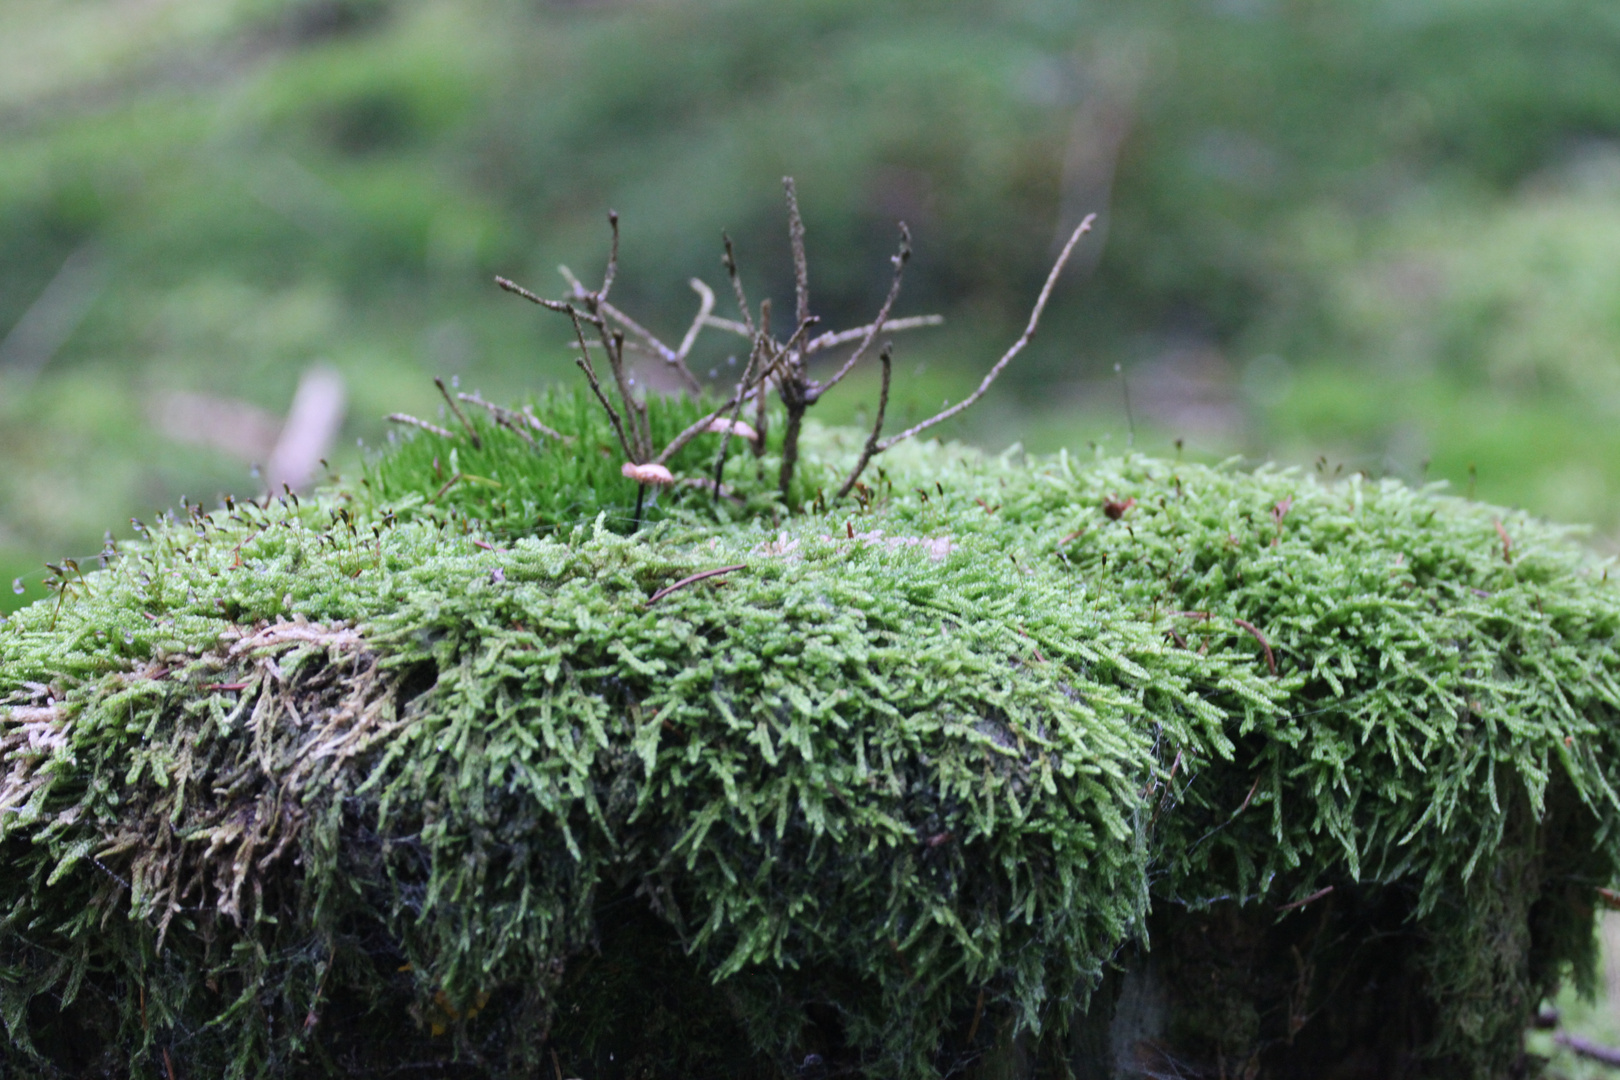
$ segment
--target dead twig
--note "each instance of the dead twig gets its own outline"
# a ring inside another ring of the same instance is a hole
[[[482,407],[488,411],[496,423],[511,430],[531,446],[536,445],[536,441],[526,428],[526,424],[520,425],[517,420],[521,415],[510,411],[483,399],[478,395],[458,392],[456,396],[459,400]]]
[[[451,410],[466,432],[474,450],[481,450],[482,446],[481,440],[476,431],[462,412],[441,378],[435,376],[434,383]]]
[[[900,239],[899,250],[891,257],[892,273],[890,289],[876,319],[867,328],[856,349],[835,374],[823,383],[816,385],[811,392],[811,404],[843,379],[858,362],[877,335],[883,328],[901,289],[904,269],[911,256],[910,233],[904,222],[899,222]]]
[[[805,230],[797,198],[795,182],[789,175],[783,179],[788,209],[790,241],[795,273],[796,319],[799,324],[804,324],[809,319],[809,300],[808,271],[804,240]]]
[[[564,434],[539,421],[532,411],[532,406],[526,404],[522,407],[521,415],[530,426],[545,435],[565,443],[572,443],[575,437]]]
[[[586,376],[589,383],[599,402],[607,413],[628,460],[639,463],[637,457],[625,432],[621,419],[602,389],[590,361],[579,313],[572,305],[565,305],[564,309],[572,320],[581,352],[576,362]]]
[[[605,303],[616,277],[620,242],[619,219],[616,211],[610,209],[608,213],[611,235],[611,248],[602,284],[596,295],[598,303]]]
[[[1258,773],[1251,787],[1244,800],[1231,816],[1234,819],[1246,810],[1251,804],[1257,792],[1261,777]]]
[[[884,421],[890,390],[892,345],[886,344],[880,353],[881,371],[881,384],[879,401],[873,428],[855,465],[836,493],[835,498],[842,498],[854,487],[864,469],[875,454]]]
[[[385,418],[390,421],[414,426],[448,440],[452,440],[456,437],[453,432],[441,427],[407,414],[399,413],[391,413]]]
[[[644,606],[651,606],[670,594],[693,583],[709,578],[735,571],[746,569],[746,564],[736,564],[693,574],[657,591],[644,602]]]
[[[1270,674],[1276,676],[1278,669],[1272,649],[1263,633],[1252,623],[1246,620],[1234,617],[1233,622],[1248,633],[1259,643],[1263,650]]]
[[[875,323],[836,332],[829,331],[818,336],[805,344],[804,352],[807,357],[828,349],[859,341],[874,331]],[[935,314],[884,320],[880,329],[891,333],[927,327],[943,325],[945,321],[943,316]]]
[[[1081,237],[1091,230],[1096,218],[1096,214],[1089,214],[1079,225],[1066,243],[1052,269],[1038,297],[1025,331],[989,371],[977,389],[966,398],[932,417],[884,441],[879,447],[879,452],[885,451],[893,446],[957,415],[981,399],[1009,363],[1026,347],[1038,328],[1040,318],[1061,273]]]
[[[1329,885],[1303,898],[1290,903],[1278,906],[1275,910],[1280,913],[1301,908],[1327,896],[1333,892],[1335,887]]]

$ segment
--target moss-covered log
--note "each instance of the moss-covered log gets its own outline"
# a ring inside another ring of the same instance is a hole
[[[582,396],[544,401],[541,416],[574,440],[529,442],[479,421],[481,442],[422,433],[319,496],[168,515],[93,573],[63,567],[58,595],[0,626],[0,1068],[7,1076],[749,1076],[1113,1075],[1505,1077],[1527,1074],[1520,1032],[1558,980],[1591,976],[1593,904],[1620,856],[1620,603],[1603,567],[1563,532],[1522,515],[1388,482],[1124,457],[991,458],[941,445],[897,447],[850,503],[826,503],[865,435],[810,428],[786,503],[771,456],[732,462],[727,499],[698,484],[666,489],[629,536],[636,486],[619,476],[606,425]],[[670,464],[676,476],[705,477],[715,448],[698,439]],[[697,408],[673,402],[651,409],[657,431],[680,431]]]

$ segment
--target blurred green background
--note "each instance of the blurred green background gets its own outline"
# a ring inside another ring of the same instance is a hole
[[[909,222],[917,249],[899,313],[943,312],[947,325],[898,339],[897,389],[900,420],[963,392],[1016,334],[1064,232],[1092,209],[1103,221],[1064,280],[1037,341],[988,400],[944,433],[998,449],[1016,439],[1035,451],[1099,440],[1157,452],[1259,458],[1431,480],[1615,534],[1620,514],[1620,6],[1609,0],[801,0],[4,0],[0,24],[0,574],[25,586],[5,607],[39,597],[42,560],[98,551],[105,530],[177,502],[257,490],[253,471],[307,367],[332,366],[347,380],[350,412],[332,468],[350,471],[395,409],[435,415],[434,373],[503,401],[572,373],[566,326],[491,286],[497,272],[557,295],[557,263],[598,274],[610,205],[623,215],[622,306],[676,338],[693,312],[690,275],[723,287],[718,233],[730,230],[753,296],[792,297],[779,178],[796,175],[807,219],[815,308],[832,326],[864,321],[882,300],[897,218]],[[871,406],[869,371],[819,409],[824,419],[853,420]],[[709,334],[693,366],[723,378],[734,339]]]

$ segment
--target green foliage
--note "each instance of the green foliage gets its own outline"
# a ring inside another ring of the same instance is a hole
[[[635,490],[597,464],[606,423],[576,398],[553,396],[541,417],[578,441],[529,446],[504,429],[481,425],[484,450],[422,434],[370,465],[364,485],[161,520],[145,538],[0,626],[0,861],[0,1007],[17,1069],[154,1068],[165,1051],[196,1072],[241,1075],[381,1067],[454,1053],[469,1069],[514,1076],[539,1065],[549,1031],[566,1067],[628,1044],[655,1075],[789,1071],[808,1050],[876,1076],[925,1076],[982,1055],[1015,1032],[1061,1034],[1126,946],[1152,947],[1149,922],[1176,910],[1260,912],[1336,889],[1387,889],[1417,939],[1412,992],[1432,1017],[1431,1075],[1495,1077],[1514,1059],[1525,1013],[1568,971],[1589,971],[1592,890],[1616,877],[1620,607],[1605,570],[1563,532],[1526,516],[1388,482],[1131,458],[990,459],[953,447],[905,445],[884,456],[863,501],[782,514],[746,454],[727,472],[754,510],[693,490],[669,500],[648,530],[620,536]],[[682,1025],[623,968],[639,962],[689,988],[702,1025]],[[811,429],[806,475],[838,475],[864,435]],[[597,1027],[633,1009],[665,1017],[666,1047]],[[492,484],[460,484],[431,502],[450,450]],[[1244,1051],[1231,1024],[1213,1028],[1211,1054]],[[676,428],[693,410],[656,404],[653,424]]]
[[[567,328],[534,330],[533,314],[487,285],[497,271],[545,287],[559,261],[581,270],[599,260],[606,204],[624,217],[627,303],[653,329],[682,328],[692,313],[687,277],[717,278],[717,231],[732,230],[753,296],[789,293],[777,183],[785,172],[799,177],[826,324],[870,314],[883,294],[894,219],[907,219],[917,240],[906,303],[948,314],[950,330],[901,346],[897,372],[928,362],[925,405],[1012,334],[1049,262],[1051,240],[1088,209],[1106,210],[1106,248],[1090,280],[1055,303],[1046,333],[1006,381],[1028,407],[1081,396],[1049,388],[1142,359],[1189,335],[1222,350],[1234,369],[1267,352],[1303,366],[1378,372],[1378,400],[1396,395],[1382,362],[1453,365],[1464,388],[1500,371],[1578,365],[1571,384],[1605,383],[1616,341],[1602,229],[1582,229],[1603,206],[1580,205],[1566,260],[1592,299],[1567,318],[1563,274],[1538,254],[1538,213],[1522,189],[1620,136],[1613,5],[1594,0],[1385,3],[1364,1],[1089,4],[1035,0],[874,3],[689,0],[630,9],[493,0],[443,4],[358,0],[220,0],[207,6],[11,3],[0,16],[0,333],[8,332],[76,251],[98,255],[77,325],[34,383],[13,367],[0,398],[2,547],[39,559],[94,551],[105,526],[187,495],[253,491],[247,463],[183,446],[139,404],[179,388],[233,395],[280,414],[302,366],[318,358],[344,372],[352,394],[349,439],[380,437],[384,412],[433,408],[421,374],[458,375],[503,398],[567,370]],[[1490,456],[1481,491],[1558,517],[1613,522],[1620,477],[1556,439],[1557,427],[1602,422],[1579,402],[1541,423],[1546,386],[1514,384],[1500,408],[1549,436],[1517,454],[1450,451],[1455,424],[1408,418],[1430,445],[1389,453],[1403,467],[1430,456],[1453,482]],[[1216,452],[1363,453],[1382,470],[1391,425],[1347,410],[1333,414],[1339,444],[1296,446],[1286,417],[1270,417],[1255,440],[1228,433]],[[1362,295],[1404,243],[1493,280],[1440,281],[1436,303]],[[1498,336],[1500,301],[1530,296],[1533,312]],[[1573,496],[1543,479],[1573,469],[1589,475]],[[694,362],[700,376],[727,359],[717,346]],[[1053,446],[1078,442],[1071,415]]]

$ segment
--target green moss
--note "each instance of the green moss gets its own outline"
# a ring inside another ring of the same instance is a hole
[[[828,507],[817,497],[861,436],[816,429],[801,470],[806,511],[789,515],[770,492],[775,469],[738,446],[725,476],[736,501],[677,486],[644,511],[645,529],[624,536],[637,491],[618,475],[604,422],[578,398],[555,397],[540,414],[576,441],[530,445],[482,424],[483,449],[425,434],[371,464],[364,482],[311,498],[164,517],[144,540],[0,627],[0,999],[11,1045],[0,1061],[36,1073],[151,1071],[166,1053],[196,1075],[331,1072],[454,1059],[472,1073],[516,1076],[545,1062],[605,1075],[775,1074],[811,1054],[876,1075],[919,1076],[974,1060],[1026,1032],[1050,1059],[1113,965],[1209,915],[1272,927],[1248,998],[1185,991],[1207,968],[1183,950],[1169,974],[1187,1053],[1260,1060],[1302,1029],[1267,1003],[1266,957],[1331,955],[1316,916],[1403,938],[1431,1075],[1505,1076],[1527,1013],[1562,975],[1588,971],[1593,890],[1616,876],[1620,604],[1601,567],[1564,532],[1524,516],[1394,484],[1122,458],[990,459],[956,447],[904,446],[881,459],[866,499]],[[1301,1016],[1331,1013],[1332,986],[1298,976]],[[678,474],[710,476],[717,436],[676,462]],[[655,430],[697,415],[677,403],[654,409]],[[693,574],[735,568],[648,599]],[[659,999],[646,979],[692,991]]]

